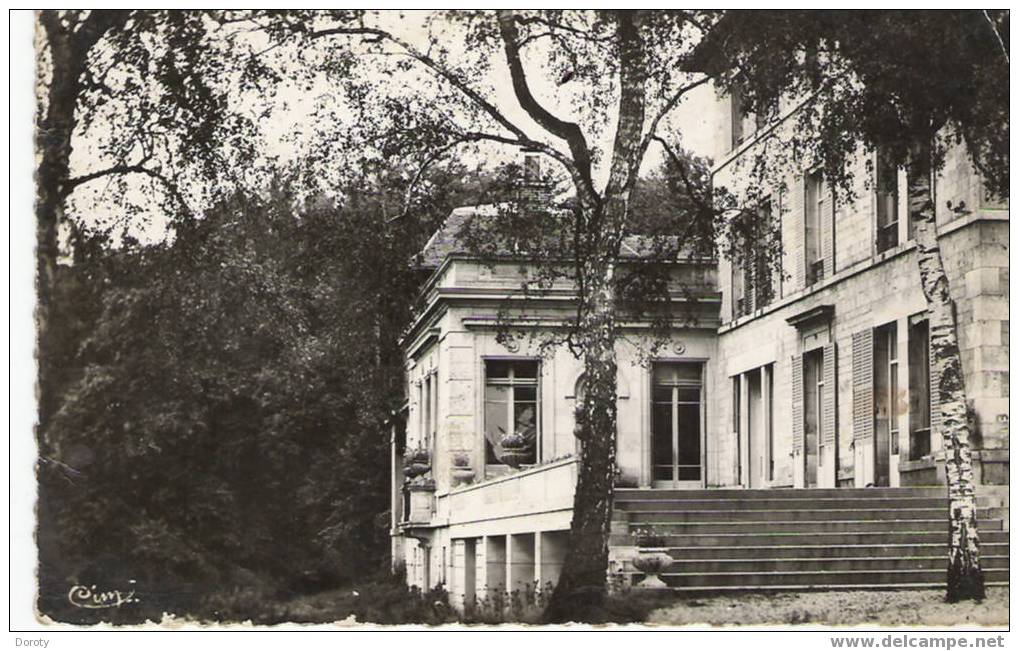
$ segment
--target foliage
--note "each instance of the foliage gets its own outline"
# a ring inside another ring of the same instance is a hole
[[[467,249],[486,260],[492,251],[537,265],[535,277],[526,279],[524,291],[547,292],[562,278],[576,295],[576,316],[559,332],[541,335],[542,347],[565,343],[584,363],[589,385],[578,412],[576,432],[581,450],[569,554],[550,606],[558,620],[573,616],[587,603],[597,606],[604,598],[616,426],[616,344],[624,318],[646,318],[658,324],[670,324],[672,281],[678,252],[688,249],[691,237],[634,238],[631,199],[649,145],[661,138],[669,114],[689,91],[707,83],[707,76],[690,74],[686,64],[692,46],[715,19],[712,13],[693,11],[499,11],[428,13],[414,31],[412,19],[376,12],[251,12],[244,19],[269,34],[274,48],[298,48],[304,57],[321,57],[341,81],[347,102],[358,114],[356,138],[381,144],[379,155],[370,155],[365,164],[375,165],[397,152],[412,157],[419,170],[452,153],[534,152],[557,164],[557,173],[573,190],[570,205],[496,206],[500,217],[486,222],[495,230],[516,226],[506,239],[491,238],[492,230],[472,239],[481,245]],[[499,77],[509,77],[515,101],[528,119],[521,123],[519,110],[509,112],[495,90]],[[639,264],[657,254],[667,265]]]
[[[430,180],[447,191],[432,193],[414,219],[396,227],[381,215],[379,195],[389,190],[362,183],[338,203],[324,198],[296,205],[282,179],[259,196],[233,195],[202,218],[178,225],[173,243],[115,251],[100,241],[72,267],[62,267],[56,314],[74,316],[54,322],[53,335],[60,405],[41,441],[39,548],[42,611],[62,619],[103,615],[67,610],[66,593],[72,584],[135,585],[142,605],[132,611],[139,618],[147,608],[194,613],[196,601],[207,595],[235,591],[236,596],[297,593],[332,586],[368,568],[381,566],[389,546],[387,523],[389,491],[387,418],[402,396],[402,356],[395,342],[408,320],[421,275],[407,264],[434,226],[461,198],[449,181],[461,173],[453,169]]]
[[[666,546],[666,537],[653,526],[647,527],[640,527],[635,529],[630,533],[637,547],[656,548]]]
[[[763,12],[729,11],[698,46],[694,65],[715,75],[724,87],[738,86],[747,113],[766,112],[780,101],[802,104],[795,118],[794,138],[782,146],[801,159],[803,168],[822,163],[826,176],[847,191],[853,178],[845,164],[857,153],[859,144],[882,147],[882,153],[900,166],[908,162],[909,148],[919,138],[929,138],[940,131],[941,143],[934,153],[937,169],[946,146],[962,138],[977,168],[983,172],[990,190],[1002,197],[1008,195],[1008,72],[1009,12],[1005,10],[800,10]]]

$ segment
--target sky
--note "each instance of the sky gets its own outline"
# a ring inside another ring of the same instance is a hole
[[[285,72],[268,115],[259,119],[260,137],[259,152],[284,164],[300,161],[315,147],[331,140],[341,141],[344,129],[355,127],[349,106],[345,106],[342,91],[326,73],[307,75],[328,58],[311,59],[311,65],[301,68],[294,49],[278,48],[265,58]],[[141,178],[119,197],[115,185],[97,181],[76,191],[71,201],[72,210],[87,224],[109,223],[118,210],[118,202],[127,197],[146,207],[130,218],[129,231],[143,241],[157,241],[166,235],[166,219],[159,206],[145,199],[152,194],[151,180]],[[381,12],[368,20],[456,67],[468,67],[482,56],[464,46],[461,28],[422,11],[400,12]],[[581,97],[583,87],[574,82],[558,85],[544,67],[550,52],[539,40],[524,50],[524,63],[531,89],[539,101],[558,117],[579,122],[593,147],[605,152],[611,151],[613,128],[593,129]],[[674,108],[666,122],[669,134],[680,136],[673,144],[701,156],[711,156],[715,105],[714,90],[708,84],[692,91]],[[516,100],[502,49],[495,52],[489,66],[482,66],[483,76],[470,80],[498,109],[530,135],[566,152],[565,143],[549,136],[532,121]],[[396,57],[367,56],[354,74],[378,83],[379,94],[403,98],[410,107],[421,97],[426,102],[433,74],[418,65],[407,71],[393,72]],[[110,166],[94,143],[111,137],[118,125],[101,123],[76,141],[71,163],[75,175]],[[258,111],[263,98],[233,94],[233,101],[240,110]],[[514,150],[485,148],[473,155],[489,162],[494,157],[520,155]],[[653,144],[643,162],[642,172],[650,171],[662,161],[662,152]],[[268,42],[256,32],[241,39],[253,53],[262,51]],[[595,184],[605,184],[608,168],[603,164],[594,169]],[[472,153],[460,151],[468,164]],[[197,193],[185,191],[198,204]],[[615,121],[610,111],[608,123]]]

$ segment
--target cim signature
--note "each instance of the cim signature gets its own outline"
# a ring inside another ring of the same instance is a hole
[[[98,591],[96,585],[87,586],[81,585],[74,585],[68,593],[68,599],[71,604],[79,608],[100,609],[119,607],[126,604],[137,603],[141,601],[135,595],[135,591],[123,592],[119,590]]]

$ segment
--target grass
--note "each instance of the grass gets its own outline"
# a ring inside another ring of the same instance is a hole
[[[426,592],[406,587],[401,576],[380,578],[345,587],[287,599],[258,590],[238,589],[216,595],[205,602],[200,620],[211,622],[250,622],[265,625],[284,623],[327,624],[427,625],[436,626],[447,624],[472,625],[496,625],[507,624],[540,625],[545,623],[544,612],[551,594],[552,586],[507,592],[497,592],[486,598],[471,600],[461,614],[451,607],[448,593],[439,588]],[[672,602],[673,597],[666,593],[637,591],[624,591],[610,595],[600,607],[586,612],[582,620],[592,624],[637,623],[644,621],[652,611]]]
[[[703,624],[719,626],[793,625],[851,626],[868,624],[886,626],[1004,626],[1009,624],[1009,596],[1007,587],[994,587],[987,590],[987,598],[982,602],[945,603],[943,590],[870,590],[821,592],[721,594],[712,596],[677,595],[674,602],[649,614],[646,623],[661,625],[692,625]]]
[[[1000,626],[1009,624],[1008,588],[989,588],[984,602],[945,603],[943,590],[848,590],[824,592],[777,592],[719,593],[711,595],[623,589],[612,593],[598,608],[588,608],[579,620],[591,624],[705,625],[727,627],[771,625],[776,626]],[[209,597],[190,616],[201,621],[222,623],[250,621],[256,624],[300,623],[312,624],[441,625],[542,625],[552,586],[505,592],[474,600],[460,613],[451,607],[448,593],[440,588],[425,592],[407,587],[402,576],[383,575],[357,584],[306,595],[291,595],[250,588],[238,588]]]

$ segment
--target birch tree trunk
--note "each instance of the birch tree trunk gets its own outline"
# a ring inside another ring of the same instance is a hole
[[[922,288],[928,305],[931,355],[936,371],[930,375],[940,378],[936,389],[939,397],[940,427],[944,451],[949,500],[949,555],[946,599],[951,602],[967,599],[982,599],[985,595],[983,574],[980,567],[975,495],[969,438],[970,432],[956,322],[955,310],[939,247],[932,194],[932,157],[931,140],[927,139],[911,147],[908,194],[910,218],[915,228],[918,264]]]
[[[560,622],[582,619],[604,601],[615,470],[617,418],[617,364],[615,346],[614,266],[610,260],[599,259],[588,262],[584,271],[588,289],[587,305],[583,307],[580,327],[584,335],[585,394],[576,412],[575,434],[581,443],[581,449],[568,552],[546,615],[551,621]]]
[[[37,159],[35,215],[36,219],[37,359],[38,367],[39,425],[41,433],[54,408],[50,394],[48,346],[49,316],[55,279],[58,250],[58,225],[64,221],[63,207],[64,185],[68,178],[75,109],[83,63],[76,56],[71,30],[64,27],[56,11],[48,10],[40,12],[39,19],[42,28],[37,47],[42,47],[44,38],[50,54],[51,80],[47,88],[45,109],[38,112],[35,138]]]
[[[584,367],[587,381],[584,399],[578,409],[576,433],[582,444],[568,552],[556,587],[545,615],[551,621],[589,620],[605,599],[608,563],[608,546],[614,490],[617,424],[617,366],[615,343],[617,337],[615,266],[628,217],[630,197],[643,153],[641,138],[645,118],[647,67],[645,46],[640,31],[642,13],[634,11],[621,11],[616,15],[619,50],[620,100],[608,182],[601,202],[591,202],[585,218],[586,226],[584,253],[581,275],[584,285],[579,316],[584,350]]]

